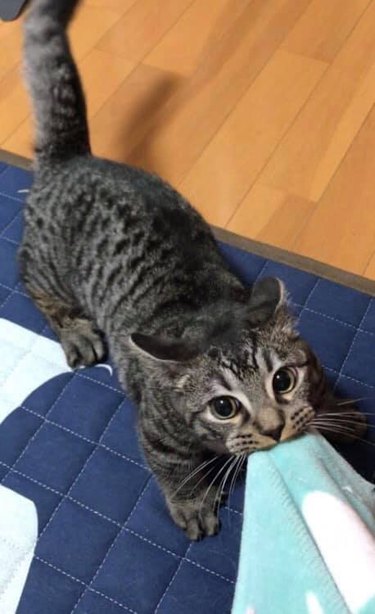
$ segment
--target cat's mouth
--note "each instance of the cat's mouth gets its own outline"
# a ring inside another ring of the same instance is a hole
[[[306,426],[298,431],[288,432],[282,433],[279,440],[267,442],[256,450],[253,451],[262,450],[268,450],[273,448],[278,445],[291,441],[300,437],[307,433],[310,429],[310,425],[306,425]]]
[[[206,447],[211,451],[219,455],[224,455],[231,454],[230,450],[228,448],[224,442],[220,440],[206,440]]]

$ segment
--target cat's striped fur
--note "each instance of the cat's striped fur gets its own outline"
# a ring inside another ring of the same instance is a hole
[[[104,337],[123,384],[139,407],[139,431],[146,457],[163,490],[173,519],[194,539],[217,531],[216,503],[235,463],[246,454],[302,432],[317,412],[331,402],[322,371],[312,352],[296,333],[286,307],[282,285],[275,280],[265,280],[248,289],[229,268],[218,249],[210,229],[198,213],[173,188],[159,178],[138,169],[95,158],[91,155],[84,97],[65,31],[78,0],[33,0],[25,24],[25,56],[26,74],[36,116],[35,179],[25,213],[25,229],[20,256],[23,278],[29,292],[49,320],[60,339],[70,366],[89,365],[104,356]],[[225,461],[218,470],[213,459],[216,455]],[[285,393],[288,377],[293,379],[293,389]],[[283,386],[282,395],[274,390]],[[217,470],[217,480],[210,483]]]

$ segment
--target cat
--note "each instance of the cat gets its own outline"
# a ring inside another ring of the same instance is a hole
[[[162,489],[172,518],[192,540],[217,533],[219,526],[217,509],[228,478],[248,454],[298,435],[313,424],[316,416],[336,406],[317,358],[296,331],[283,284],[275,278],[262,279],[248,289],[232,271],[221,254],[208,224],[182,196],[159,177],[136,168],[96,158],[91,154],[85,99],[65,31],[79,0],[33,0],[24,25],[25,74],[36,116],[35,177],[25,210],[25,228],[19,255],[22,278],[30,295],[46,317],[62,344],[69,366],[76,368],[103,360],[107,346],[122,384],[139,408],[139,437],[148,463]]]

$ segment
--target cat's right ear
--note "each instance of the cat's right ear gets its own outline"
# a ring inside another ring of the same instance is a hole
[[[192,360],[198,357],[202,349],[195,344],[183,339],[174,339],[155,336],[145,335],[139,333],[135,333],[130,336],[130,346],[145,356],[153,360],[166,363],[184,363]]]
[[[284,284],[279,279],[270,277],[268,278],[264,278],[258,281],[252,286],[249,300],[250,316],[251,323],[256,326],[263,324],[273,317],[279,308],[286,303],[286,292]]]

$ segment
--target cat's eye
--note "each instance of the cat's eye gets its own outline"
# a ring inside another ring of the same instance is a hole
[[[210,408],[213,415],[217,418],[221,420],[228,420],[234,417],[238,412],[241,406],[240,402],[236,399],[227,395],[222,397],[218,397],[214,399],[210,402]]]
[[[289,393],[295,388],[297,381],[297,377],[295,371],[290,368],[284,367],[277,371],[274,375],[273,380],[273,389],[275,394],[282,395]]]

